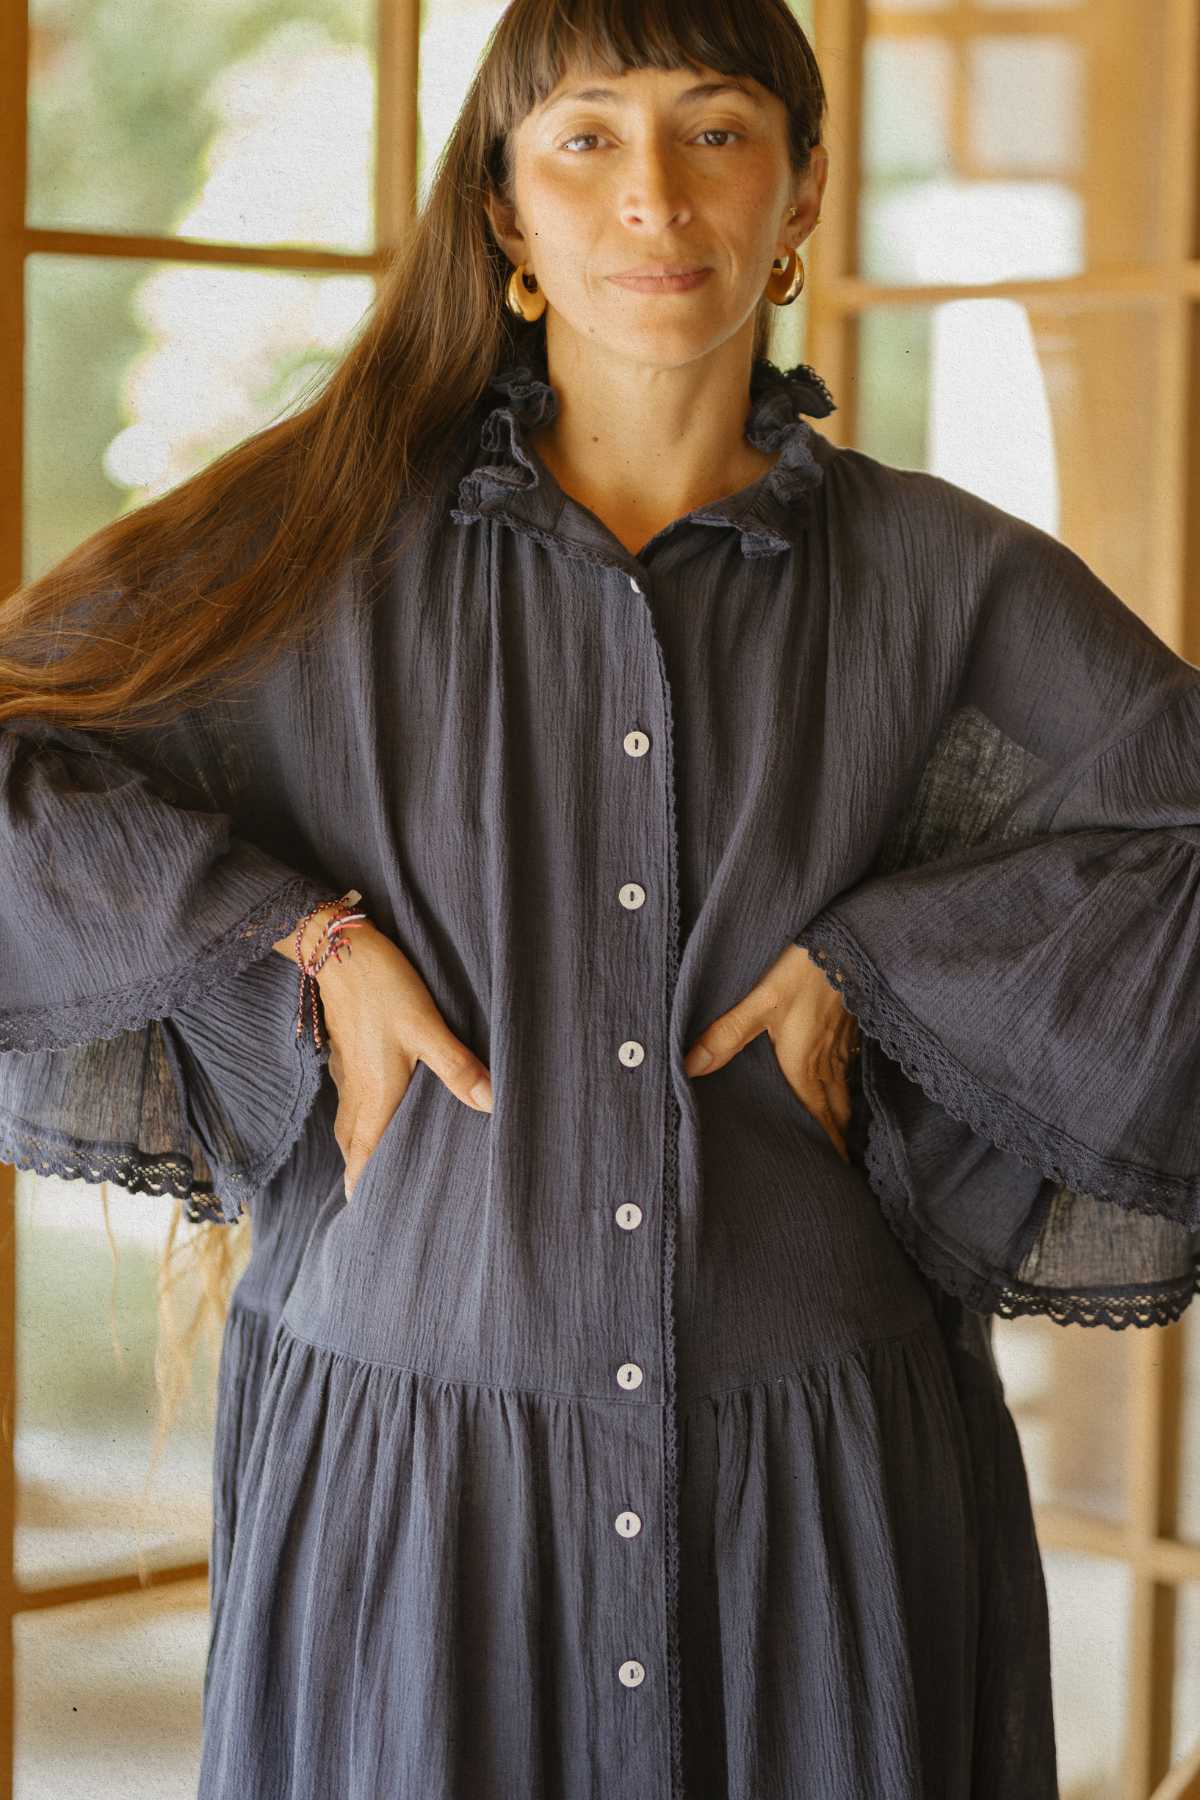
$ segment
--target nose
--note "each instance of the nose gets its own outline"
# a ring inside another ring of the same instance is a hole
[[[684,179],[684,171],[672,153],[653,143],[630,151],[622,170],[623,192],[620,208],[622,223],[654,233],[690,221],[692,210]]]

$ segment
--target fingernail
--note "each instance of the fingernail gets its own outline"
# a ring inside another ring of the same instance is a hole
[[[486,1077],[480,1079],[470,1091],[470,1097],[479,1108],[490,1112],[492,1108],[492,1090],[490,1080]]]
[[[695,1074],[701,1072],[713,1062],[714,1058],[713,1054],[706,1046],[699,1046],[692,1052],[690,1073]]]

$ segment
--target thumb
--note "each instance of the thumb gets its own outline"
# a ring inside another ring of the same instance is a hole
[[[750,1040],[765,1028],[765,1021],[755,1018],[753,1009],[743,1000],[709,1024],[688,1049],[682,1066],[688,1076],[716,1072],[741,1051]]]
[[[489,1112],[493,1109],[492,1085],[488,1067],[451,1032],[439,1015],[435,1016],[417,1052],[419,1057],[457,1098],[474,1109]]]

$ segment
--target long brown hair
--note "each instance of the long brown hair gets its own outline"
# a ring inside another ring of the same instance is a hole
[[[785,104],[792,171],[802,177],[821,138],[827,99],[811,46],[785,0],[511,0],[492,32],[422,205],[393,255],[371,306],[348,348],[298,409],[234,447],[193,477],[97,531],[42,576],[14,590],[0,606],[0,721],[28,714],[115,733],[172,717],[202,682],[210,693],[254,678],[269,659],[317,627],[337,569],[349,558],[370,558],[394,518],[398,492],[423,497],[498,363],[544,330],[514,319],[503,302],[509,267],[493,236],[483,202],[489,190],[512,204],[511,132],[577,63],[604,70],[706,68],[755,78]],[[755,319],[754,354],[769,353],[771,303],[762,299]],[[223,1228],[200,1226],[202,1244]]]

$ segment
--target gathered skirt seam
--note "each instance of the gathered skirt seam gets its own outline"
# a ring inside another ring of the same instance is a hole
[[[362,1356],[310,1338],[295,1328],[286,1318],[280,1318],[276,1330],[297,1342],[326,1356],[362,1367],[383,1369],[447,1387],[584,1402],[622,1410],[632,1406],[661,1410],[663,1401],[633,1401],[572,1390],[564,1390],[450,1377],[385,1358]],[[864,1352],[917,1335],[940,1335],[936,1318],[930,1317],[895,1331],[780,1369],[770,1369],[740,1381],[694,1393],[680,1403],[684,1408],[767,1385],[779,1385],[859,1356]]]

